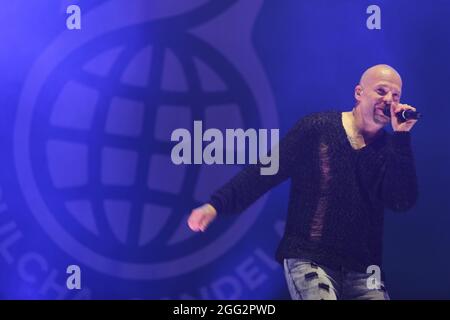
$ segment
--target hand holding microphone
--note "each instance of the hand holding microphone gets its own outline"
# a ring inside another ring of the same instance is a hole
[[[422,113],[415,111],[414,107],[411,109],[405,109],[401,111],[395,113],[395,114],[397,118],[400,122],[405,122],[408,120],[412,119],[416,119],[416,120],[422,117]],[[383,112],[386,116],[391,117],[390,110],[390,105],[386,104],[384,108]]]
[[[409,131],[414,125],[418,119],[422,117],[421,113],[417,112],[415,108],[409,105],[405,104],[396,103],[394,104],[386,104],[384,108],[383,113],[387,116],[391,118],[391,123],[394,131]]]

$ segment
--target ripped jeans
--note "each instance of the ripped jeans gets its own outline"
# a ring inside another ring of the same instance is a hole
[[[389,300],[389,296],[382,281],[380,281],[379,289],[368,289],[367,280],[370,274],[345,270],[334,270],[322,265],[317,264],[310,260],[304,259],[284,259],[284,271],[290,295],[293,300],[351,300],[355,299],[360,300]]]

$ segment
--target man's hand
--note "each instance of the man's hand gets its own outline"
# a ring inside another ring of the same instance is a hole
[[[217,215],[217,211],[212,205],[208,204],[204,204],[204,205],[193,210],[192,211],[188,219],[188,224],[191,229],[196,232],[200,231],[204,232],[210,223],[215,219]]]
[[[399,104],[391,104],[391,110],[390,108],[391,116],[391,121],[392,127],[394,131],[410,131],[411,129],[415,124],[418,120],[416,119],[412,119],[408,120],[405,122],[400,122],[397,118],[395,114],[404,110],[408,110],[409,109],[415,111],[416,111],[416,109],[410,105],[397,103]]]

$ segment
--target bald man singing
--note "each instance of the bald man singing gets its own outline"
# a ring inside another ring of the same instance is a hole
[[[249,165],[223,186],[212,194],[207,204],[193,210],[188,220],[189,227],[194,231],[204,231],[217,216],[241,213],[267,191],[287,179],[291,180],[289,203],[285,230],[276,253],[276,259],[283,267],[290,295],[297,300],[371,299],[382,300],[389,299],[382,273],[382,246],[384,209],[402,213],[412,208],[417,198],[417,179],[411,144],[411,130],[417,120],[400,121],[395,114],[408,109],[415,111],[410,105],[400,103],[402,80],[398,72],[388,65],[376,65],[365,71],[354,91],[355,105],[351,111],[343,112],[331,111],[314,113],[300,119],[279,143],[279,170],[276,175],[266,176],[260,174],[260,165]],[[383,128],[390,124],[394,132],[389,133]]]

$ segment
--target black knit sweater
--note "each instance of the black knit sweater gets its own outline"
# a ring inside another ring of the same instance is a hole
[[[406,211],[413,206],[417,198],[417,187],[415,167],[410,141],[412,135],[408,132],[395,132],[391,134],[383,130],[381,135],[375,141],[356,151],[349,142],[343,125],[341,112],[331,111],[311,114],[299,120],[279,143],[279,172],[275,175],[260,175],[260,165],[249,165],[211,196],[210,203],[217,211],[219,215],[224,214],[240,213],[266,192],[286,179],[291,178],[289,203],[285,231],[276,253],[276,260],[282,264],[283,258],[307,258],[335,269],[346,268],[351,270],[365,272],[368,265],[377,265],[381,267],[382,261],[383,216],[385,207],[394,211]]]

